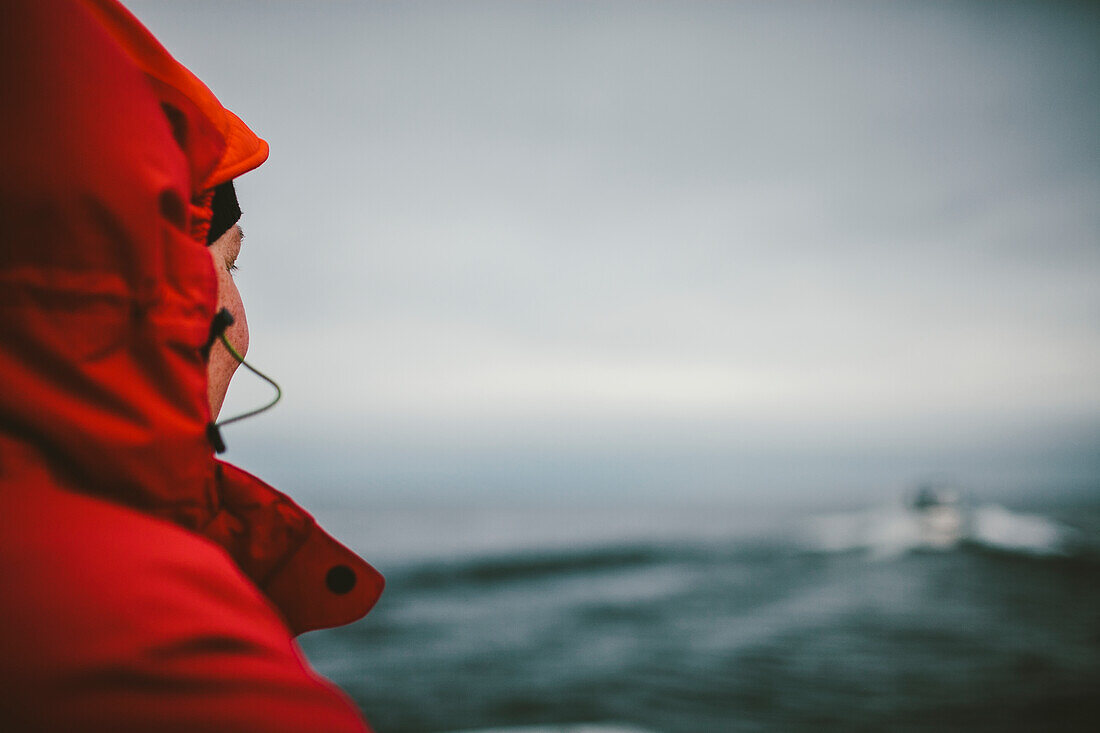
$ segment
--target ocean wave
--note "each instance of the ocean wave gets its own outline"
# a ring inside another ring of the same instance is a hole
[[[632,726],[613,724],[601,724],[592,723],[588,724],[548,725],[542,725],[496,728],[485,728],[456,731],[452,733],[654,733],[653,731]]]
[[[938,514],[902,507],[890,507],[822,516],[811,520],[804,529],[803,544],[812,551],[828,553],[866,552],[877,558],[890,558],[915,551],[948,551],[965,547],[1039,557],[1066,557],[1077,553],[1076,530],[1049,517],[1012,511],[999,504],[937,508]]]
[[[890,559],[914,552],[980,551],[1034,558],[1100,559],[1100,551],[1081,542],[1080,531],[1043,515],[1015,512],[996,504],[958,507],[958,516],[938,516],[930,527],[928,514],[901,506],[879,508],[820,516],[799,524],[795,522],[767,536],[737,536],[655,541],[626,541],[591,542],[575,546],[517,548],[459,553],[393,564],[383,569],[391,586],[413,590],[433,590],[456,586],[487,586],[544,581],[548,579],[643,570],[670,565],[680,565],[697,570],[707,567],[764,567],[766,563],[802,555],[862,553],[876,559]]]
[[[393,581],[407,587],[427,588],[453,584],[482,584],[537,580],[550,576],[569,575],[601,571],[622,570],[683,559],[690,553],[686,550],[659,546],[593,546],[588,548],[532,551],[473,557],[454,560],[425,563],[392,574]]]

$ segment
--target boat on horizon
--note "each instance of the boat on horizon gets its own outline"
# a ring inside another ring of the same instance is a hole
[[[926,548],[939,550],[952,548],[967,537],[968,527],[965,509],[961,501],[959,492],[942,484],[927,483],[919,485],[909,498],[906,506],[916,521],[920,545]]]

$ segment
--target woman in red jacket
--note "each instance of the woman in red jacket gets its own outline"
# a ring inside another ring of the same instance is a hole
[[[0,193],[0,726],[3,730],[362,731],[366,727],[349,700],[311,671],[292,638],[303,631],[347,623],[366,614],[382,590],[381,575],[318,528],[310,516],[274,488],[213,457],[214,422],[237,359],[216,339],[225,324],[215,316],[225,307],[236,320],[224,333],[242,354],[248,344],[243,309],[228,271],[239,243],[232,180],[266,160],[268,148],[114,0],[40,0],[0,4],[0,92],[3,102]]]

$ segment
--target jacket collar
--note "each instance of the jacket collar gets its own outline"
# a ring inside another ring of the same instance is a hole
[[[317,526],[313,518],[290,499],[252,475],[227,463],[218,461],[217,472],[219,507],[200,532],[225,548],[244,572],[268,597],[281,612],[294,634],[349,623],[365,615],[377,601],[385,584],[380,573]]]

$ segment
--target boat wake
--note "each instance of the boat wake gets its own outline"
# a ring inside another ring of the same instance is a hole
[[[915,551],[943,551],[965,546],[1035,556],[1064,556],[1072,554],[1074,529],[1052,519],[1036,514],[1014,512],[996,503],[971,507],[963,506],[924,508],[890,507],[821,516],[812,520],[806,528],[805,541],[810,549],[821,552],[838,553],[862,551],[880,558],[889,558]]]

